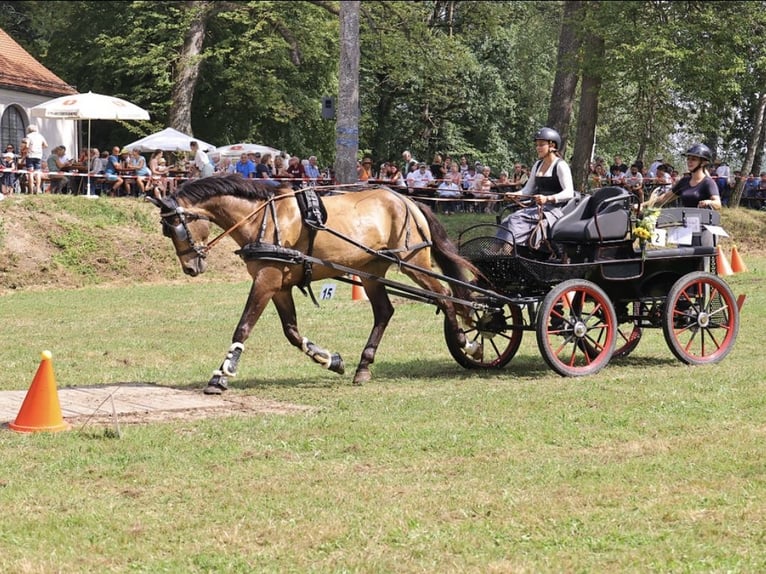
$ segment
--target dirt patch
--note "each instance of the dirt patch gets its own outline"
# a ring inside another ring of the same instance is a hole
[[[240,415],[248,416],[259,415],[282,415],[305,414],[316,412],[314,407],[265,399],[235,391],[229,391],[222,395],[204,395],[201,390],[165,387],[150,383],[120,383],[116,384],[58,388],[57,393],[62,416],[74,429],[95,426],[117,427],[126,424],[142,424],[175,420],[191,420]],[[36,407],[23,405],[28,391],[1,391],[0,396],[0,421],[14,421],[24,408]]]
[[[116,425],[139,425],[159,422],[178,421],[194,421],[212,418],[235,416],[280,415],[310,414],[316,411],[314,407],[274,401],[251,396],[243,396],[235,398],[226,399],[225,404],[206,407],[183,408],[179,409],[142,411],[115,414],[102,412],[89,415],[81,415],[73,417],[66,417],[66,422],[70,423],[73,429],[102,428],[110,428]]]

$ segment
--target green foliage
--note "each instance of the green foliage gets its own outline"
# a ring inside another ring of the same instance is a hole
[[[219,145],[241,141],[261,142],[301,156],[316,154],[324,166],[333,162],[335,151],[335,123],[321,119],[321,96],[337,96],[339,44],[338,2],[299,2],[259,1],[239,2],[175,1],[157,2],[139,1],[0,2],[0,25],[46,65],[80,91],[90,90],[122,96],[150,110],[152,120],[147,123],[93,122],[94,146],[101,148],[124,143],[166,126],[181,50],[194,10],[210,10],[200,58],[200,74],[192,98],[192,127],[196,136]],[[515,160],[530,162],[533,158],[529,135],[546,120],[554,72],[562,3],[558,2],[390,1],[367,0],[360,5],[360,149],[369,149],[376,160],[398,159],[403,149],[411,149],[416,157],[430,159],[435,152],[453,155],[467,154],[502,169]],[[753,128],[753,110],[766,75],[766,53],[761,39],[766,29],[766,2],[659,2],[651,0],[601,2],[585,1],[587,18],[576,30],[595,32],[605,41],[605,61],[584,61],[581,66],[604,68],[596,138],[596,154],[608,157],[618,153],[629,159],[662,153],[670,157],[689,140],[706,140],[734,165]]]

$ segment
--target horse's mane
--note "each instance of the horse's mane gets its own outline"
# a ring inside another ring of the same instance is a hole
[[[245,179],[239,174],[228,174],[209,177],[188,181],[181,185],[173,195],[175,199],[183,198],[194,204],[213,197],[228,195],[247,199],[264,200],[269,200],[280,187],[273,184],[255,179]]]

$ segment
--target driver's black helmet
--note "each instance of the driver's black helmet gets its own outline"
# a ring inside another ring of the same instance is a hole
[[[561,147],[561,137],[555,129],[547,127],[543,127],[538,130],[533,137],[533,141],[540,140],[551,141],[556,144],[556,150],[559,150]]]
[[[705,160],[709,162],[712,161],[712,153],[709,147],[702,143],[696,143],[689,147],[683,155],[686,156],[693,156],[698,157]]]

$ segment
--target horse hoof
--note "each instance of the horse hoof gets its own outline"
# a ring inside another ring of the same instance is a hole
[[[353,380],[353,385],[360,386],[365,383],[371,381],[371,372],[367,369],[362,370],[357,371]]]
[[[331,356],[329,370],[337,373],[341,375],[345,373],[345,366],[344,362],[342,358],[339,354],[335,353]]]
[[[209,395],[219,395],[228,389],[227,379],[219,374],[214,374],[203,391],[204,394]]]

